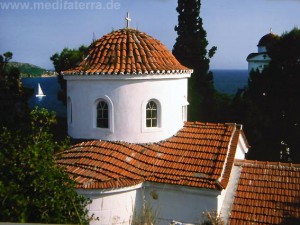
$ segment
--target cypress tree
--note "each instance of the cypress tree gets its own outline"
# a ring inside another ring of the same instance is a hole
[[[214,46],[208,52],[206,49],[208,45],[208,42],[206,38],[207,34],[203,27],[203,23],[200,14],[200,10],[201,4],[200,0],[178,0],[178,6],[176,9],[179,14],[178,17],[178,26],[175,26],[175,30],[178,35],[176,42],[173,48],[173,53],[179,62],[185,66],[194,70],[189,82],[189,100],[190,104],[189,113],[189,120],[195,121],[193,120],[209,121],[213,120],[216,113],[213,113],[215,104],[214,96],[215,92],[213,82],[213,75],[209,68],[210,59],[214,54],[217,48]]]

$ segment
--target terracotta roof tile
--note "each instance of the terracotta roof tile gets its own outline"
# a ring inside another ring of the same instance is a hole
[[[233,124],[213,124],[193,122],[187,122],[184,127],[174,136],[164,141],[151,144],[135,144],[120,142],[111,142],[98,140],[83,142],[72,147],[71,149],[59,154],[57,160],[58,164],[65,168],[66,171],[73,175],[78,184],[78,188],[113,188],[123,186],[130,186],[144,181],[148,181],[215,189],[225,188],[227,185],[236,149],[238,139],[238,135],[242,132],[240,126]]]
[[[250,161],[245,160],[235,163],[242,168],[241,174],[236,193],[229,221],[230,225],[241,224],[298,224],[300,220],[300,164],[274,163]]]
[[[134,74],[151,73],[149,72],[158,73],[161,71],[178,71],[182,73],[190,73],[193,71],[180,64],[172,54],[161,42],[146,34],[132,29],[122,29],[110,33],[95,41],[89,48],[88,56],[81,62],[79,66],[63,72],[64,74],[69,75],[94,74],[92,75],[101,74]]]

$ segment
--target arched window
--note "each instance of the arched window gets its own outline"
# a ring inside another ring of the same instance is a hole
[[[97,127],[100,128],[108,128],[109,126],[109,111],[107,102],[101,99],[97,105]]]
[[[158,127],[158,109],[157,104],[153,101],[149,101],[146,106],[146,127]]]

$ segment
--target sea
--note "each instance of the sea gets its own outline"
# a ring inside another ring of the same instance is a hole
[[[60,86],[57,80],[57,77],[37,77],[35,78],[22,78],[22,82],[23,86],[33,88],[35,91],[34,95],[29,99],[29,104],[30,108],[34,108],[37,106],[40,108],[45,108],[56,113],[56,115],[62,117],[66,117],[66,113],[67,109],[65,105],[57,99],[57,94],[60,89]],[[248,70],[212,70],[214,77],[214,85],[216,90],[222,93],[230,95],[234,95],[239,88],[243,88],[247,85],[248,77]],[[42,97],[36,97],[39,83],[43,91],[46,96]]]

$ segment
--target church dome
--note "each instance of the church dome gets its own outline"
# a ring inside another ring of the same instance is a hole
[[[260,39],[258,45],[256,46],[266,46],[266,47],[273,44],[278,38],[278,35],[275,34],[271,32],[265,35]]]
[[[157,74],[184,73],[191,73],[192,70],[180,64],[168,49],[158,40],[144,33],[134,29],[125,28],[110,33],[93,42],[89,48],[88,54],[84,60],[80,63],[78,67],[65,71],[64,74],[73,75],[102,75],[106,74],[111,75]]]

